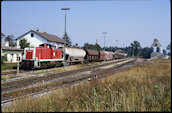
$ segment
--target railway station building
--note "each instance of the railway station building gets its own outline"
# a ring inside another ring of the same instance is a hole
[[[39,47],[40,44],[44,44],[45,43],[55,46],[56,48],[63,47],[64,47],[64,43],[65,41],[57,36],[55,35],[44,32],[40,32],[39,30],[34,31],[36,30],[31,30],[29,31],[16,39],[17,44],[17,48],[20,48],[20,43],[19,45],[20,40],[25,39],[30,43],[30,47]]]

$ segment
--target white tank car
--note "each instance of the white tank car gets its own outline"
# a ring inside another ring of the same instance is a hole
[[[78,48],[65,48],[66,59],[68,64],[69,64],[73,62],[74,63],[79,62],[83,63],[84,62],[84,58],[86,54],[85,50]]]

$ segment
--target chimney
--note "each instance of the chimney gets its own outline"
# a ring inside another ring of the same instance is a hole
[[[36,31],[38,32],[39,31],[38,27]]]

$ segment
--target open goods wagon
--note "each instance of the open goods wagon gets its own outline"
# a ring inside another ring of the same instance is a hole
[[[110,60],[110,56],[109,52],[105,51],[100,51],[100,59],[101,61],[106,60],[104,61]]]

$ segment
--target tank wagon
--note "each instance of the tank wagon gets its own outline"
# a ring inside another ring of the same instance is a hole
[[[85,55],[86,57],[86,53],[83,49],[77,48],[65,48],[65,53],[66,57],[67,65],[70,65],[72,63],[83,63],[84,61]]]
[[[99,61],[100,60],[99,53],[97,50],[85,49],[84,49],[86,52],[85,60],[86,62]]]
[[[53,66],[57,66],[61,65],[63,60],[62,55],[62,51],[61,49],[57,49],[51,45],[47,44],[43,44],[41,45],[39,46],[41,47],[28,48],[24,48],[24,54],[21,62],[20,63],[20,67],[23,68],[27,69],[28,67],[28,69],[33,68],[47,68]]]

